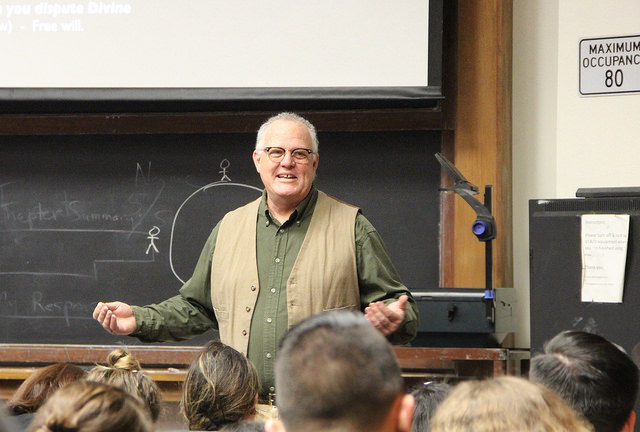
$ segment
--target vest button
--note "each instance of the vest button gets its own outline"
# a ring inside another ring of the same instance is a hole
[[[246,312],[250,312],[251,310],[251,309],[248,305],[246,308]]]
[[[242,335],[245,336],[247,335],[247,331],[246,330],[242,330]]]
[[[256,291],[257,287],[254,285],[251,286],[251,291]]]

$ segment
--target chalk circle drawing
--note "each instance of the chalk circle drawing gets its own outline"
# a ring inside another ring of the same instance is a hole
[[[263,189],[253,186],[245,184],[226,181],[224,179],[228,178],[226,174],[226,168],[229,166],[228,162],[225,158],[220,166],[225,170],[223,173],[223,180],[211,183],[199,188],[186,198],[184,202],[179,206],[175,214],[172,224],[169,245],[169,265],[174,276],[183,284],[188,277],[184,278],[179,275],[175,268],[174,263],[173,250],[174,252],[174,240],[176,228],[176,224],[180,216],[182,210],[189,201],[193,199],[198,195],[212,188],[217,188],[221,187],[226,189],[231,187],[240,188],[245,188],[256,191],[262,195]],[[226,160],[227,164],[223,167]],[[229,210],[233,210],[231,207]]]

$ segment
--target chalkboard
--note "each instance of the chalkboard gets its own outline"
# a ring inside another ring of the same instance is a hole
[[[183,282],[189,278],[204,243],[214,225],[227,212],[261,195],[262,185],[251,159],[255,134],[233,133],[225,134],[23,136],[3,136],[0,163],[0,343],[137,344],[136,338],[110,336],[90,317],[97,300],[119,300],[140,305],[157,302],[176,294]],[[435,131],[407,132],[320,132],[320,162],[316,183],[319,189],[359,206],[380,232],[406,285],[412,288],[432,288],[438,285],[439,192],[440,168],[433,155],[440,150],[441,134]],[[215,336],[215,332],[183,343],[194,344]]]

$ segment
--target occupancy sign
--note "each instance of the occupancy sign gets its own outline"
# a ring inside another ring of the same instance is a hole
[[[596,95],[607,95],[625,93],[640,93],[640,35],[632,35],[603,38],[595,38],[581,39],[579,46],[580,69],[579,78],[579,91],[581,96]]]

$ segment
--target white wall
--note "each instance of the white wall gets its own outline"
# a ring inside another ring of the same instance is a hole
[[[640,3],[636,0],[612,0],[605,2],[597,0],[514,0],[513,43],[513,164],[514,284],[517,290],[518,302],[517,318],[519,326],[516,342],[519,347],[529,347],[529,269],[528,246],[528,200],[536,198],[555,198],[574,197],[579,187],[640,186],[640,170],[637,165],[640,158],[635,156],[640,148],[637,127],[640,123],[640,94],[590,97],[580,97],[578,89],[579,65],[578,40],[585,38],[640,34]]]
[[[556,156],[555,152],[556,130],[557,66],[557,28],[558,6],[556,0],[514,0],[513,17],[513,141],[513,216],[514,284],[517,294],[517,308],[514,312],[518,322],[516,345],[522,347],[530,347],[529,326],[529,269],[528,246],[528,199],[540,197],[552,197],[556,195]]]
[[[560,197],[573,197],[578,187],[625,186],[640,186],[640,171],[638,167],[640,143],[638,128],[640,124],[640,94],[599,97],[578,97],[578,70],[579,59],[578,42],[581,38],[640,34],[640,2],[636,0],[618,0],[603,2],[599,0],[561,0],[559,4],[558,82],[557,173],[557,192]],[[635,72],[640,73],[639,65]]]

